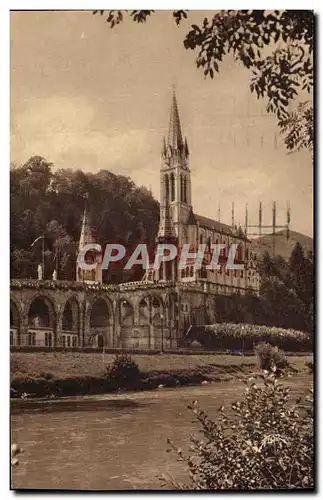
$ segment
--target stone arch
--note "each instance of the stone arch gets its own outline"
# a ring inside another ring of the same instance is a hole
[[[113,308],[109,299],[102,296],[96,296],[91,302],[88,314],[88,328],[89,336],[85,341],[86,344],[101,348],[105,346],[113,346]]]
[[[151,298],[151,306],[152,310],[151,315],[152,313],[152,323],[155,325],[160,325],[162,321],[164,315],[163,312],[164,307],[163,306],[163,302],[161,298],[161,297],[154,295]]]
[[[183,183],[183,200],[186,204],[187,202],[187,179],[185,175]]]
[[[36,295],[30,302],[28,309],[28,326],[38,328],[42,328],[46,327],[54,328],[56,323],[56,313],[54,304],[51,298],[45,295]]]
[[[70,296],[66,301],[63,309],[62,316],[62,330],[69,331],[77,333],[79,332],[80,322],[80,305],[78,299],[74,296]]]
[[[89,315],[89,326],[93,328],[104,326],[108,326],[112,324],[113,314],[113,310],[112,305],[109,300],[104,297],[95,297],[90,306]]]
[[[42,294],[38,295],[35,295],[29,303],[27,310],[28,333],[21,339],[23,344],[31,346],[39,346],[52,347],[55,343],[55,333],[57,321],[57,314],[53,300],[46,295]]]
[[[203,244],[204,242],[204,235],[203,231],[201,231],[199,236],[199,240],[200,244]]]
[[[161,308],[164,308],[165,306],[165,301],[162,295],[155,292],[153,292],[148,295],[144,296],[147,298],[148,298],[148,296],[152,306],[153,307],[155,302],[156,306],[158,302],[159,305],[160,303]]]
[[[11,299],[10,300],[10,346],[19,345],[20,343],[20,327],[21,321],[19,308],[15,301]]]
[[[132,304],[126,299],[121,299],[119,303],[120,324],[122,326],[133,326],[134,324],[134,308]]]
[[[19,308],[16,302],[11,298],[10,301],[10,327],[14,327],[18,328],[20,327],[20,323],[21,321]]]
[[[66,301],[62,311],[61,324],[61,345],[65,347],[77,347],[81,344],[80,339],[80,307],[79,302],[75,296],[70,296]]]
[[[139,325],[148,325],[149,323],[150,316],[149,311],[149,302],[146,298],[142,298],[139,303]]]

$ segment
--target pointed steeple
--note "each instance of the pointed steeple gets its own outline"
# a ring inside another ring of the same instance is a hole
[[[186,136],[185,138],[184,151],[186,156],[188,157],[189,155],[189,150]]]
[[[164,136],[163,135],[162,148],[162,156],[166,156],[167,152],[166,141]]]
[[[173,91],[172,103],[171,107],[170,118],[167,146],[170,146],[174,150],[181,150],[183,146],[183,140],[181,128],[178,108],[175,91]]]
[[[92,235],[89,219],[87,207],[87,196],[86,198],[84,211],[82,225],[79,243],[79,250],[83,250],[81,249],[87,244],[91,243],[95,243],[94,239]]]
[[[94,250],[89,250],[86,255],[85,261],[89,264],[97,263],[95,269],[90,270],[82,268],[79,264],[77,259],[76,266],[76,281],[83,282],[87,283],[92,282],[102,283],[102,255],[98,251]],[[79,252],[81,252],[87,244],[92,244],[96,243],[92,235],[87,207],[87,201],[88,195],[86,195],[85,200],[85,204],[82,225],[79,243]]]

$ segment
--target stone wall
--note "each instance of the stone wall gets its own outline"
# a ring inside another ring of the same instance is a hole
[[[13,280],[11,284],[11,344],[17,346],[21,345],[63,347],[77,347],[140,349],[151,349],[174,348],[183,345],[183,340],[190,325],[212,324],[223,319],[223,296],[218,294],[216,288],[207,287],[202,284],[174,284],[170,283],[153,285],[141,282],[120,285],[116,286],[57,281]],[[234,321],[234,311],[239,309],[242,295],[227,296]],[[37,318],[37,308],[35,304],[42,304],[39,310],[44,317]]]

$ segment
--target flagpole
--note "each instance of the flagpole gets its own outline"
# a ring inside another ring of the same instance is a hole
[[[43,233],[42,244],[42,273],[43,277],[42,275],[43,281],[45,278],[45,269],[44,265],[45,266],[44,249],[44,244],[45,236]]]

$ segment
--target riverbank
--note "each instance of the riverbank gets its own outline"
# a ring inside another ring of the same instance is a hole
[[[11,353],[11,397],[17,398],[42,397],[56,397],[92,394],[100,394],[117,391],[118,387],[112,384],[110,379],[105,375],[107,366],[111,364],[114,358],[113,354],[85,353],[63,353]],[[185,355],[165,354],[154,356],[144,355],[133,355],[132,359],[137,363],[141,374],[138,380],[129,382],[128,389],[135,390],[150,390],[160,387],[177,387],[244,378],[259,371],[255,356],[223,355],[219,354],[199,355]],[[298,373],[307,371],[306,362],[312,359],[312,355],[304,356],[287,356],[291,369]]]
[[[105,491],[136,490],[162,490],[161,481],[157,478],[164,475],[173,477],[176,481],[186,483],[188,476],[185,465],[178,461],[176,453],[167,453],[167,438],[171,440],[189,454],[189,436],[198,432],[199,426],[193,421],[192,414],[186,407],[195,399],[211,418],[216,418],[220,406],[230,413],[233,403],[242,399],[245,387],[243,382],[231,380],[211,384],[141,392],[128,392],[119,394],[93,395],[55,399],[27,400],[12,400],[11,423],[12,442],[17,443],[24,451],[19,457],[19,465],[12,468],[12,484],[14,488],[101,490]],[[292,404],[313,384],[313,377],[305,371],[282,380],[284,385],[290,387],[289,397]]]

